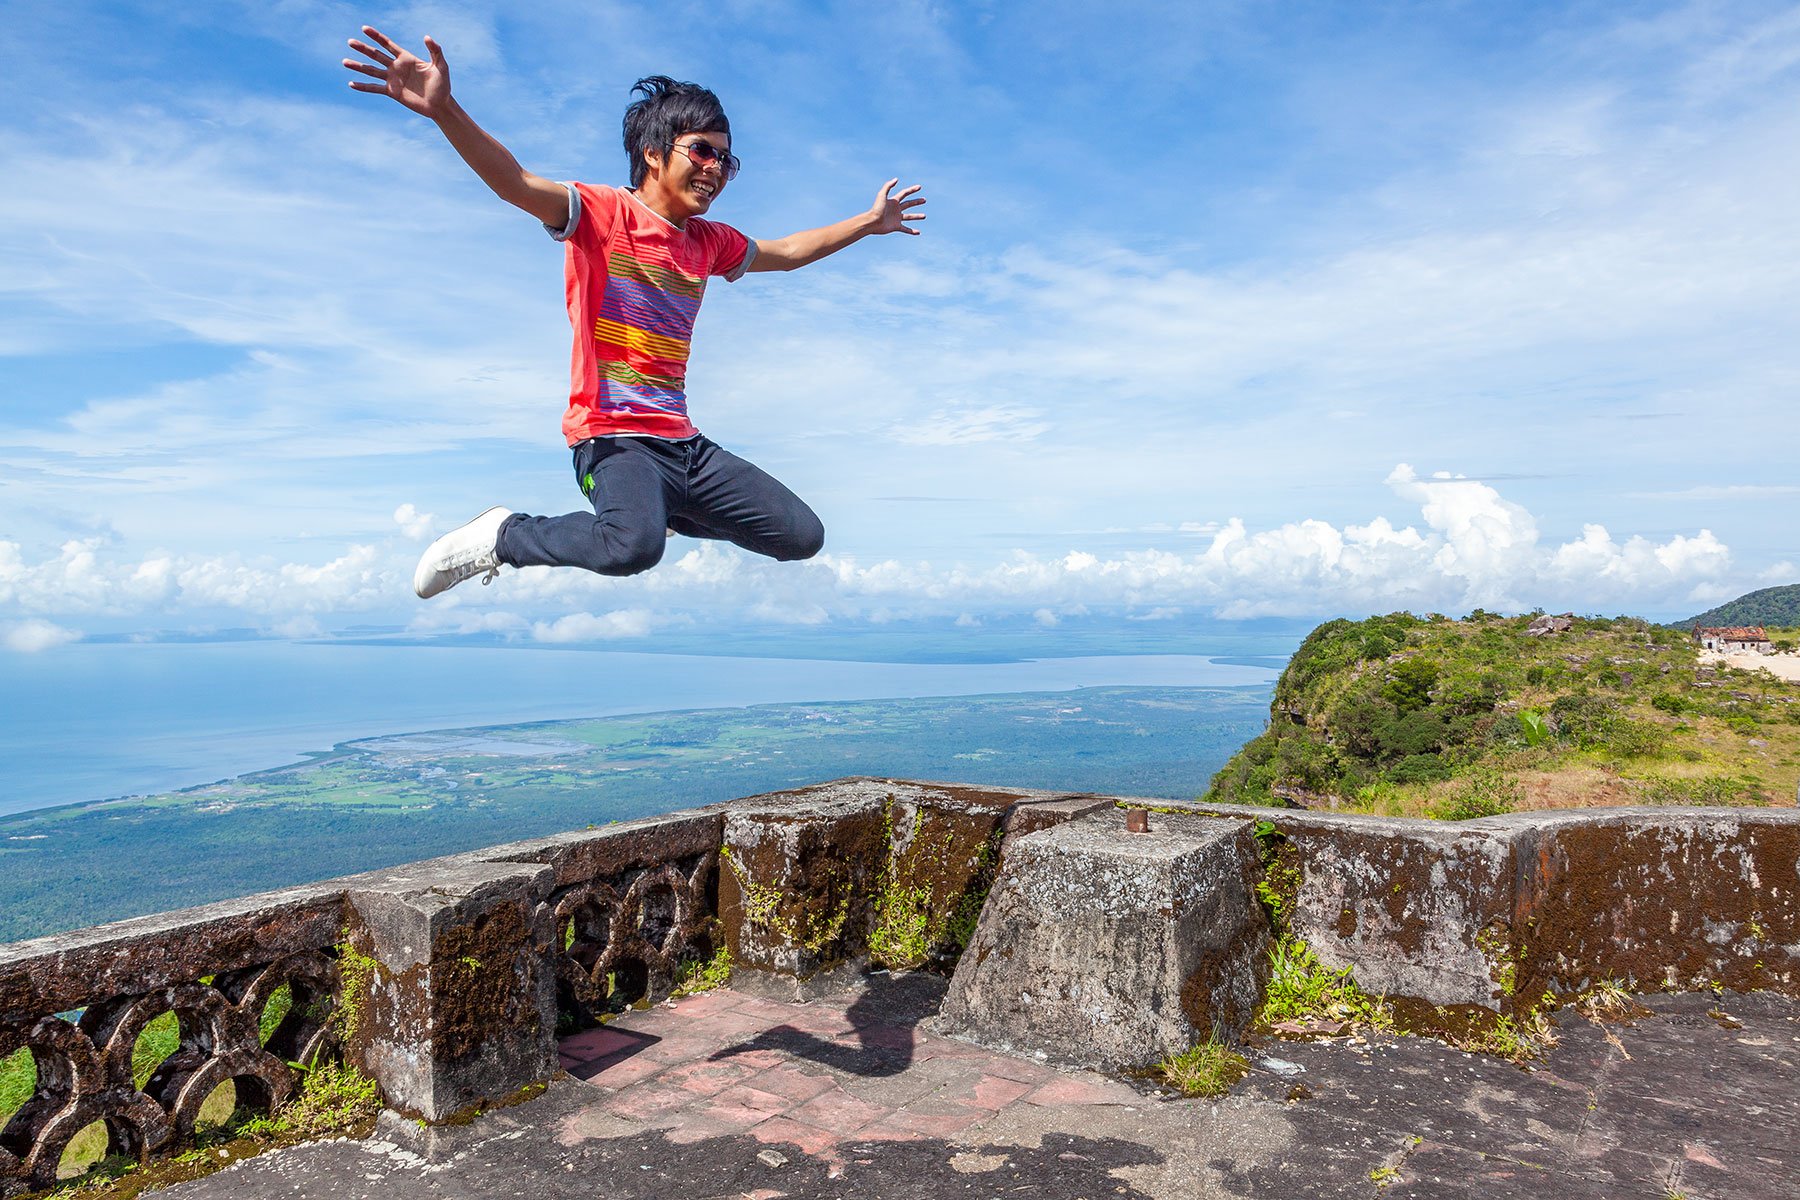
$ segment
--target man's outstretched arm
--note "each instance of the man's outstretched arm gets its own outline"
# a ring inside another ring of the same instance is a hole
[[[362,31],[374,44],[351,38],[348,46],[371,61],[366,62],[345,58],[343,66],[379,82],[350,81],[350,87],[359,91],[387,95],[405,107],[434,121],[463,159],[500,198],[558,229],[566,224],[570,207],[566,187],[523,169],[511,153],[473,121],[452,96],[448,67],[441,47],[428,35],[424,40],[430,61],[419,59],[374,28],[363,25]]]
[[[895,178],[882,185],[870,210],[826,227],[796,233],[783,238],[756,241],[756,253],[748,269],[752,272],[793,270],[834,253],[866,236],[899,232],[916,235],[921,232],[907,223],[925,220],[925,214],[909,211],[926,203],[924,198],[916,195],[921,185],[911,185],[891,195],[899,180]]]

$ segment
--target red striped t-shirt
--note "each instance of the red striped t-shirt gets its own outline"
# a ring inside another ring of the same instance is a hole
[[[562,429],[570,446],[595,436],[652,436],[679,440],[698,433],[688,416],[685,378],[693,327],[710,275],[737,280],[749,266],[753,244],[735,228],[693,216],[679,229],[624,188],[570,183],[573,229],[551,230],[565,245],[565,285],[567,306],[574,332],[569,403]]]

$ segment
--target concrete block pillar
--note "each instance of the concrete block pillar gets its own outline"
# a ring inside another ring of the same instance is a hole
[[[1148,833],[1127,833],[1123,812],[1112,809],[1020,838],[1009,847],[973,939],[955,971],[939,1020],[941,1030],[985,1045],[1085,1066],[1146,1067],[1212,1036],[1233,1040],[1251,1023],[1262,992],[1270,931],[1254,891],[1257,853],[1249,821],[1150,813]]]
[[[733,987],[787,998],[802,998],[839,985],[865,966],[877,887],[889,853],[886,819],[888,799],[878,791],[864,788],[809,797],[802,803],[787,795],[742,802],[726,813],[719,880],[719,911],[733,959]]]
[[[552,932],[539,907],[555,881],[553,868],[532,864],[442,861],[381,873],[348,892],[349,938],[339,964],[345,993],[341,1022],[347,1060],[359,1065],[377,1081],[387,1106],[409,1116],[437,1123],[508,1099],[530,1084],[547,1082],[557,1070]]]

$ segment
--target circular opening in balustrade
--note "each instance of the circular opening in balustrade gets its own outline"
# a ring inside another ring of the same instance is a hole
[[[136,1039],[132,1055],[132,1075],[135,1086],[142,1090],[163,1064],[179,1047],[182,1040],[180,1022],[176,1012],[170,1010],[162,1013],[148,1023]]]
[[[111,1132],[105,1120],[97,1120],[82,1128],[72,1137],[61,1155],[57,1171],[58,1182],[83,1176],[106,1160],[113,1141]]]
[[[591,901],[578,906],[563,924],[561,932],[561,942],[564,952],[584,967],[591,970],[610,941],[614,907],[609,903]]]
[[[294,1013],[295,999],[292,987],[284,982],[273,991],[265,1002],[259,1017],[259,1043],[267,1047],[275,1034],[292,1013],[298,1021],[304,1014]]]
[[[37,1072],[35,1060],[30,1047],[22,1047],[0,1059],[0,1132],[4,1129],[18,1111],[33,1095],[37,1086]],[[4,1139],[0,1136],[0,1144],[4,1144]]]
[[[613,1011],[622,1011],[645,999],[648,993],[649,973],[646,965],[635,959],[621,958],[614,966],[608,978],[607,1007]]]
[[[234,1135],[237,1126],[254,1117],[267,1115],[271,1109],[269,1087],[253,1074],[224,1080],[213,1088],[201,1105],[193,1125],[196,1140],[223,1139]]]
[[[216,1086],[202,1103],[195,1124],[196,1137],[217,1131],[229,1125],[237,1108],[237,1089],[233,1080],[227,1079]]]
[[[644,893],[640,907],[639,934],[652,946],[662,949],[670,933],[674,931],[678,923],[678,899],[672,886],[664,883],[653,886]]]

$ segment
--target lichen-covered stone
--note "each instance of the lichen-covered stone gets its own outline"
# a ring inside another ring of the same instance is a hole
[[[720,915],[735,969],[761,972],[804,981],[866,957],[877,881],[887,858],[882,816],[892,792],[877,785],[839,787],[823,795],[776,794],[747,801],[727,812],[724,825],[719,895]]]
[[[1455,822],[1194,803],[1179,808],[1265,821],[1288,881],[1288,927],[1330,968],[1352,967],[1359,986],[1406,1007],[1476,1006],[1498,1013],[1536,1007],[1544,993],[1573,994],[1609,979],[1640,989],[1679,989],[1718,983],[1730,988],[1800,993],[1800,814],[1791,810],[1648,807],[1527,813]]]
[[[348,895],[353,915],[349,951],[371,962],[368,971],[350,974],[361,987],[345,1004],[367,1006],[355,1018],[356,1033],[345,1050],[379,1080],[387,1106],[432,1122],[453,1117],[555,1074],[555,981],[549,924],[539,918],[555,874],[539,864],[439,864],[410,878],[406,868],[383,874]]]
[[[1505,833],[1436,822],[1380,818],[1320,818],[1282,823],[1282,835],[1293,850],[1290,862],[1299,875],[1288,917],[1289,928],[1329,968],[1353,967],[1357,984],[1369,993],[1416,999],[1432,1006],[1473,1005],[1498,1010],[1509,995],[1513,882],[1512,840]]]
[[[1123,814],[1113,809],[1018,839],[1009,850],[970,947],[959,963],[940,1018],[943,1029],[979,1043],[1086,1065],[1145,1067],[1211,1036],[1233,1039],[1247,1026],[1256,1008],[1268,945],[1268,924],[1254,893],[1256,850],[1248,822],[1156,813],[1146,834],[1126,833]]]
[[[1515,839],[1518,874],[1515,931],[1520,994],[1580,990],[1610,978],[1638,990],[1684,990],[1716,985],[1740,991],[1773,990],[1792,995],[1800,990],[1800,813],[1767,810],[1628,808],[1493,819]]]

